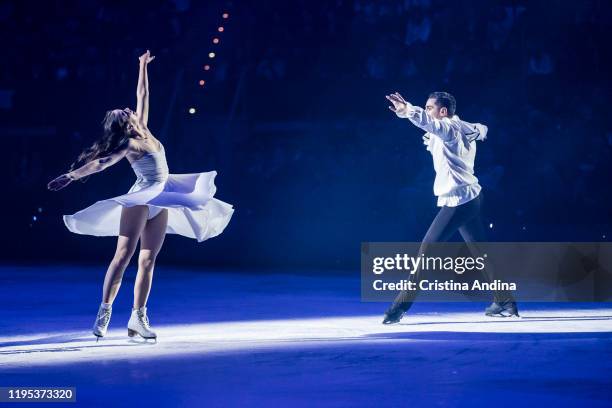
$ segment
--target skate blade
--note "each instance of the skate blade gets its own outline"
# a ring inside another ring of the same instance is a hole
[[[131,338],[135,337],[137,335],[146,340],[150,340],[151,339],[155,340],[155,342],[157,341],[157,337],[147,337],[140,335],[137,331],[129,329],[128,330],[128,336]]]
[[[388,325],[399,324],[400,322],[400,320],[396,320],[392,321],[383,321],[382,324],[384,325]]]
[[[503,312],[499,313],[485,313],[485,315],[489,317],[504,318],[520,318],[520,316],[517,312],[517,314],[506,312]]]
[[[403,316],[396,320],[388,320],[384,319],[382,322],[383,325],[389,325],[401,323],[400,322]]]

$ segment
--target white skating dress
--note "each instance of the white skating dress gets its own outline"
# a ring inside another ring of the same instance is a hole
[[[73,233],[97,236],[119,236],[121,212],[123,206],[147,205],[149,210],[148,220],[153,218],[165,208],[168,209],[168,221],[166,234],[178,234],[195,239],[200,242],[220,234],[228,224],[234,211],[232,205],[214,198],[216,188],[214,181],[217,171],[185,174],[170,174],[166,160],[163,144],[160,151],[146,154],[131,164],[138,179],[126,194],[99,201],[75,214],[62,216],[66,227]]]

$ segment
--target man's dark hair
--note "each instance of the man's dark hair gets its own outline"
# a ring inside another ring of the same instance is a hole
[[[456,108],[456,101],[454,97],[450,93],[444,92],[433,92],[427,97],[430,99],[436,99],[436,104],[440,107],[446,107],[448,112],[448,116],[451,117],[455,114]]]

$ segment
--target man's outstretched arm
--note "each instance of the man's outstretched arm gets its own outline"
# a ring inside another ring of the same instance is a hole
[[[425,110],[406,101],[404,99],[398,92],[385,97],[394,105],[388,107],[399,117],[408,119],[415,125],[422,129],[439,137],[445,141],[453,140],[453,133],[450,125],[444,121],[436,119],[429,115]]]

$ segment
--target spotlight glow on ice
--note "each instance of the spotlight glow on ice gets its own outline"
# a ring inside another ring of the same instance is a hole
[[[456,341],[448,338],[447,333],[505,333],[526,335],[548,333],[599,333],[612,331],[612,309],[578,310],[522,310],[522,318],[491,318],[471,312],[428,313],[408,315],[397,325],[381,325],[380,315],[273,320],[261,320],[164,326],[153,326],[158,334],[158,342],[131,339],[127,337],[126,328],[118,324],[111,324],[111,330],[97,343],[89,330],[66,332],[40,333],[0,337],[0,368],[44,366],[97,361],[147,359],[184,355],[209,355],[255,350],[278,351],[291,348],[301,349],[331,347],[343,344],[347,346],[385,342],[433,342]]]

